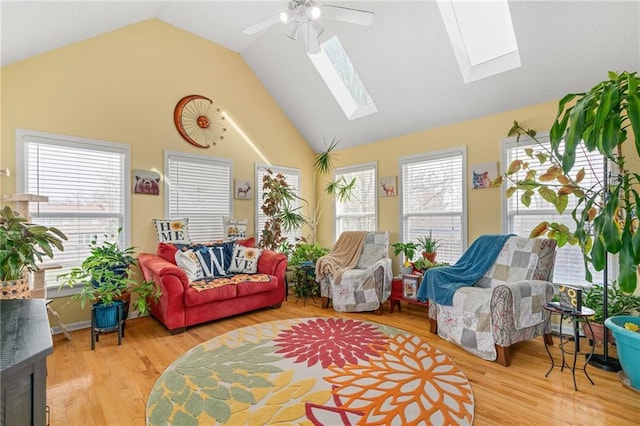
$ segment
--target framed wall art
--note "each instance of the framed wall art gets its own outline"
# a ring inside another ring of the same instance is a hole
[[[470,185],[472,189],[482,189],[491,187],[491,183],[497,176],[497,162],[489,162],[472,166],[470,174]]]
[[[160,191],[160,174],[156,172],[147,170],[143,170],[133,169],[133,193],[138,194],[159,195]]]
[[[250,182],[251,181],[239,179],[234,179],[234,197],[237,199],[244,199],[248,200],[252,199],[253,193],[253,189]]]
[[[381,197],[389,197],[397,195],[397,176],[388,176],[380,178],[380,182],[379,193]]]

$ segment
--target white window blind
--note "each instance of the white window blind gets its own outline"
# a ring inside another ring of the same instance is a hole
[[[165,216],[169,219],[189,218],[188,226],[190,238],[194,242],[208,242],[226,238],[222,217],[232,215],[231,203],[232,189],[232,164],[230,160],[205,156],[165,151],[165,171],[166,175],[165,186]]]
[[[337,239],[343,231],[354,230],[375,231],[377,226],[376,189],[376,163],[368,163],[364,164],[336,169],[334,175],[334,179],[344,178],[346,182],[350,182],[355,178],[355,185],[349,200],[340,201],[335,198],[335,239]]]
[[[281,172],[285,177],[287,184],[292,187],[295,194],[300,195],[300,188],[301,174],[299,169],[257,163],[255,167],[256,185],[256,241],[259,241],[263,229],[267,219],[261,208],[263,201],[263,196],[265,192],[263,189],[263,178],[269,168],[273,173],[272,177]],[[282,234],[287,238],[289,243],[294,244],[296,238],[302,237],[302,229],[298,229],[291,232]],[[291,207],[296,208],[300,206],[300,201],[296,199],[292,203]]]
[[[541,196],[536,192],[532,199],[529,207],[524,206],[520,201],[523,192],[519,189],[513,196],[505,200],[506,208],[506,232],[528,237],[535,226],[544,221],[555,222],[566,224],[570,229],[574,229],[574,222],[571,216],[571,212],[576,205],[576,197],[569,197],[569,204],[563,215],[558,214],[554,206],[543,200]],[[559,284],[586,284],[582,253],[578,246],[565,245],[557,250],[553,281]],[[530,138],[521,138],[518,144],[514,138],[506,139],[503,143],[503,161],[504,167],[508,167],[511,162],[518,159],[528,161],[530,167],[536,170],[540,176],[550,165],[549,161],[543,165],[525,154],[525,149],[530,148],[537,151],[550,148],[550,142],[548,134],[540,134],[535,137],[543,144],[543,148]],[[598,153],[589,153],[585,150],[578,149],[572,175],[584,167],[586,174],[582,184],[587,187],[601,184],[604,174],[604,157]],[[603,274],[592,269],[594,282],[602,283]],[[514,179],[523,180],[526,173],[522,171]],[[511,185],[507,182],[504,186],[504,191]]]
[[[417,237],[431,234],[440,241],[437,261],[454,263],[461,255],[466,247],[466,188],[465,183],[466,151],[464,147],[400,159],[401,177],[400,185],[402,233],[401,238],[403,242],[413,241],[417,243]]]
[[[18,161],[18,191],[50,197],[46,203],[30,203],[30,213],[34,222],[58,228],[68,237],[63,252],[54,251],[54,258],[50,261],[61,264],[63,268],[45,274],[47,287],[59,287],[56,276],[80,265],[89,254],[89,244],[96,235],[101,240],[117,241],[121,247],[128,245],[129,237],[128,215],[129,209],[129,149],[126,145],[46,133],[18,130],[16,134]],[[123,228],[123,233],[118,234],[118,228]]]

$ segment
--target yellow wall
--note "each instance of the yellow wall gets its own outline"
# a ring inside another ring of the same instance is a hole
[[[524,126],[534,128],[540,131],[548,130],[553,122],[557,111],[556,101],[507,112],[412,134],[395,137],[363,146],[336,151],[341,167],[374,161],[378,163],[378,177],[399,175],[399,157],[412,155],[462,146],[466,146],[467,154],[467,179],[468,239],[469,243],[475,240],[481,234],[501,232],[501,193],[499,188],[478,189],[474,190],[470,189],[468,179],[469,171],[472,165],[501,160],[501,142],[516,119]],[[391,244],[399,240],[400,224],[400,197],[378,197],[378,229],[390,231]],[[333,242],[333,218],[330,214],[322,218],[322,231],[319,240],[322,245],[331,246]],[[319,188],[325,183],[320,181]],[[398,188],[399,194],[404,189]],[[499,163],[499,170],[503,167]],[[397,264],[393,267],[397,270]]]
[[[234,52],[157,20],[152,19],[92,38],[88,40],[3,67],[1,77],[2,102],[0,168],[9,168],[12,176],[0,178],[2,195],[15,193],[15,130],[20,128],[129,144],[131,151],[131,169],[164,171],[163,149],[232,159],[234,178],[254,181],[254,163],[259,162],[302,168],[303,196],[313,199],[312,176],[313,152],[240,56]],[[221,107],[246,135],[248,140],[228,122],[224,140],[208,150],[194,147],[181,138],[173,124],[173,110],[179,99],[190,94],[199,94],[210,98]],[[163,196],[131,194],[132,245],[140,252],[154,252],[157,241],[151,219],[163,217]],[[254,233],[255,200],[233,200],[234,216],[250,218],[249,233]],[[88,309],[83,313],[75,312],[76,302],[59,311],[65,322],[76,322],[79,317],[88,318]],[[65,305],[65,300],[56,300],[56,306]]]

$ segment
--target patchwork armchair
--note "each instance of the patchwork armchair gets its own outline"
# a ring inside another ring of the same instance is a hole
[[[388,257],[389,237],[388,232],[366,232],[350,231],[342,234],[329,254],[319,259],[316,265],[316,281],[319,282],[323,308],[328,308],[330,300],[335,311],[344,312],[354,312],[373,311],[381,314],[381,306],[389,297],[391,293],[392,269],[392,260]]]
[[[555,289],[551,282],[556,251],[556,241],[548,239],[534,239],[511,236],[504,243],[495,261],[479,280],[471,286],[466,286],[456,289],[450,306],[431,302],[429,308],[430,330],[445,339],[486,360],[494,360],[505,366],[509,366],[511,362],[509,347],[513,344],[542,335],[546,344],[553,344],[547,319],[550,313],[543,309],[543,304],[551,300]]]

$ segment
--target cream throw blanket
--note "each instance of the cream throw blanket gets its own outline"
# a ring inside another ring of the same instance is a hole
[[[363,247],[367,231],[345,231],[339,237],[334,246],[328,254],[318,259],[316,263],[316,280],[319,281],[326,275],[333,275],[335,284],[339,285],[343,272],[352,268],[356,265]]]

